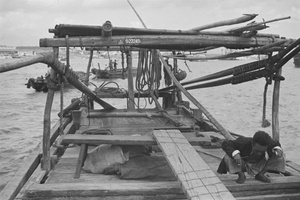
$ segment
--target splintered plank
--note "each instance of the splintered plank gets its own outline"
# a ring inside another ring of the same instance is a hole
[[[164,153],[170,165],[178,180],[181,184],[181,186],[188,199],[196,200],[197,199],[211,199],[226,200],[235,199],[232,195],[220,180],[203,160],[199,155],[189,143],[179,130],[154,130],[153,135],[158,144]]]

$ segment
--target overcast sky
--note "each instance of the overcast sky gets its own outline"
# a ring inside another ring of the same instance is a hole
[[[17,46],[39,46],[39,38],[50,38],[54,35],[47,32],[49,28],[53,28],[57,24],[72,24],[101,25],[107,20],[111,21],[113,26],[132,27],[142,28],[142,25],[126,0],[0,0],[0,45]],[[283,37],[292,38],[300,38],[300,0],[196,0],[130,0],[131,4],[133,5],[148,28],[178,29],[185,30],[195,27],[223,20],[231,19],[242,16],[244,14],[259,14],[255,19],[256,22],[290,16],[291,19],[267,24],[271,27],[263,31],[263,33],[269,33],[278,34]],[[230,27],[223,27],[215,30],[225,30]]]

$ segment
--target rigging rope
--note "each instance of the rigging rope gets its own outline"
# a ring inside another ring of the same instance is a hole
[[[138,69],[137,70],[136,82],[135,87],[136,85],[136,89],[139,93],[149,93],[149,95],[151,91],[154,91],[155,96],[158,97],[158,88],[160,87],[161,73],[161,64],[159,60],[159,58],[156,51],[154,50],[149,50],[145,49],[139,51]],[[150,104],[154,101],[153,100],[150,96],[148,100]]]
[[[260,125],[264,128],[270,126],[271,123],[266,119],[266,109],[267,97],[267,93],[268,85],[269,85],[268,81],[266,81],[264,89],[263,100],[263,110],[262,121],[262,125]]]

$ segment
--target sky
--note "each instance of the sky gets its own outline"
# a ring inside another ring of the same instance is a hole
[[[113,26],[143,28],[142,24],[126,0],[0,0],[0,45],[15,46],[39,46],[39,38],[51,38],[54,36],[48,32],[48,28],[54,28],[56,24],[102,25],[107,20],[111,21]],[[270,28],[264,30],[260,33],[267,33],[278,34],[283,37],[292,38],[296,39],[300,37],[300,0],[191,0],[130,0],[130,1],[148,28],[152,28],[180,30],[187,30],[196,27],[220,21],[240,17],[244,14],[259,14],[254,20],[260,22],[290,16],[292,19],[269,23]],[[210,29],[218,31],[226,30],[238,26],[247,24],[245,23],[239,25]]]

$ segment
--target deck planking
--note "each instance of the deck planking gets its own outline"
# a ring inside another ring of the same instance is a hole
[[[24,199],[47,199],[51,195],[51,199],[60,200],[67,195],[69,199],[110,199],[144,199],[186,199],[185,195],[178,181],[160,181],[138,180],[122,180],[116,175],[112,175],[94,174],[88,173],[83,170],[79,179],[73,179],[76,167],[80,146],[70,146],[66,151],[53,170],[44,184],[32,183],[26,189]],[[300,195],[298,191],[300,190],[300,176],[282,176],[270,174],[271,183],[262,183],[247,175],[247,179],[244,185],[235,183],[236,175],[221,175],[216,173],[220,160],[224,156],[224,152],[219,148],[204,148],[200,146],[193,147],[207,164],[208,166],[223,183],[236,199],[250,200],[263,199],[299,199]],[[297,164],[288,163],[297,169]],[[95,147],[90,147],[90,150]],[[111,187],[106,186],[111,184]],[[208,131],[208,138],[210,133]]]

